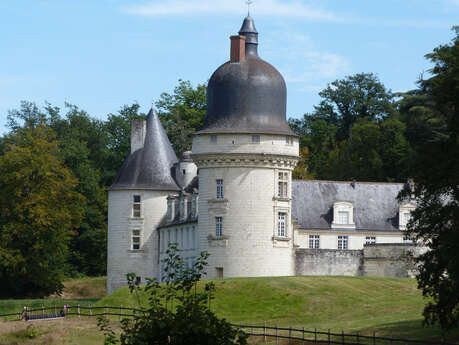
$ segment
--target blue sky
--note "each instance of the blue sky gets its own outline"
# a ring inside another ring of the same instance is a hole
[[[98,118],[104,119],[108,113],[114,113],[124,104],[139,103],[145,112],[162,92],[171,92],[180,79],[189,80],[194,84],[205,82],[216,68],[229,58],[229,36],[237,33],[247,10],[243,0],[22,0],[0,0],[0,133],[5,132],[6,115],[9,109],[18,108],[21,100],[33,101],[40,105],[47,101],[60,107],[66,102],[73,103]],[[318,92],[330,82],[347,75],[363,72],[375,72],[382,82],[393,91],[403,91],[413,89],[419,76],[431,67],[424,55],[440,44],[447,44],[454,37],[450,27],[459,24],[459,0],[270,0],[254,0],[250,10],[259,34],[259,52],[261,57],[275,66],[286,78],[288,93],[287,116],[298,117],[312,110],[319,100]]]

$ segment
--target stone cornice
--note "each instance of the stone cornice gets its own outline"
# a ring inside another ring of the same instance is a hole
[[[227,153],[223,154],[209,153],[203,153],[199,154],[193,154],[193,159],[195,163],[199,168],[222,167],[247,167],[270,168],[294,169],[299,160],[299,156],[295,156],[276,154],[261,154],[239,153]]]

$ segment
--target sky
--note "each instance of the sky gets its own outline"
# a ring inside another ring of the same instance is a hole
[[[244,0],[0,0],[0,133],[6,133],[6,117],[9,110],[19,108],[21,100],[32,101],[41,106],[48,102],[55,106],[64,107],[65,102],[73,103],[98,119],[105,119],[109,113],[115,113],[125,104],[139,103],[143,112],[147,112],[153,102],[158,100],[162,92],[172,93],[179,79],[188,80],[194,85],[205,83],[219,66],[229,59],[230,36],[238,33],[248,8]],[[423,57],[436,47],[450,42],[453,37],[452,26],[459,25],[459,0],[254,0],[249,9],[259,33],[259,55],[278,69],[285,78],[287,86],[287,116],[299,118],[320,102],[319,92],[336,79],[362,72],[374,72],[388,89],[398,92],[414,89],[421,74],[427,75],[431,64]]]

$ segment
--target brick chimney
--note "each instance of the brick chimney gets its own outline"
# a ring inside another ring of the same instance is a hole
[[[231,43],[230,62],[233,63],[238,63],[245,58],[245,47],[246,37],[241,35],[230,36]]]

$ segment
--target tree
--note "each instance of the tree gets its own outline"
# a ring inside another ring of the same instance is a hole
[[[70,232],[77,228],[82,218],[84,197],[73,190],[77,182],[58,158],[58,144],[52,129],[41,125],[34,128],[16,128],[15,133],[8,138],[4,154],[0,158],[0,235],[0,297],[36,296],[42,297],[61,290],[68,242]]]
[[[322,99],[318,106],[315,106],[314,117],[324,119],[328,125],[335,126],[337,130],[336,135],[336,140],[341,141],[349,137],[349,130],[355,122],[362,120],[372,122],[393,115],[394,111],[392,100],[393,96],[390,90],[387,90],[375,75],[371,73],[362,73],[351,76],[349,76],[341,80],[337,80],[328,85],[326,89],[322,90],[319,94]]]
[[[209,254],[202,252],[192,267],[186,270],[184,262],[177,248],[177,244],[168,244],[167,257],[164,261],[165,269],[164,284],[160,284],[154,280],[150,280],[145,288],[149,295],[149,307],[145,316],[134,320],[126,319],[122,320],[122,332],[120,336],[121,345],[165,344],[180,345],[192,344],[199,345],[211,345],[215,344],[224,345],[238,344],[242,345],[247,344],[247,336],[244,332],[232,327],[230,323],[223,319],[218,318],[210,309],[210,301],[214,298],[215,286],[212,282],[207,282],[202,291],[197,285],[202,276]],[[116,340],[112,331],[107,327],[107,323],[102,321],[102,329],[107,336],[106,342],[115,344]],[[136,293],[141,288],[134,284],[135,274],[131,273],[127,277],[131,293]]]
[[[425,321],[429,324],[439,323],[445,329],[457,327],[459,322],[459,96],[459,27],[455,27],[456,36],[450,44],[439,46],[426,56],[434,65],[431,71],[432,77],[419,82],[420,88],[415,96],[424,98],[424,106],[431,110],[422,109],[421,116],[430,120],[428,124],[423,126],[423,140],[418,140],[414,147],[415,153],[410,173],[415,183],[414,191],[406,191],[400,195],[401,199],[410,197],[413,192],[417,206],[408,225],[408,234],[417,240],[422,242],[430,249],[418,259],[419,264],[418,285],[422,290],[424,295],[431,299],[424,310]]]
[[[174,94],[162,93],[159,101],[156,102],[160,119],[172,144],[177,155],[180,157],[183,152],[191,149],[191,134],[201,128],[204,123],[206,108],[206,84],[198,84],[195,89],[189,81],[179,80],[179,84],[174,90]]]

